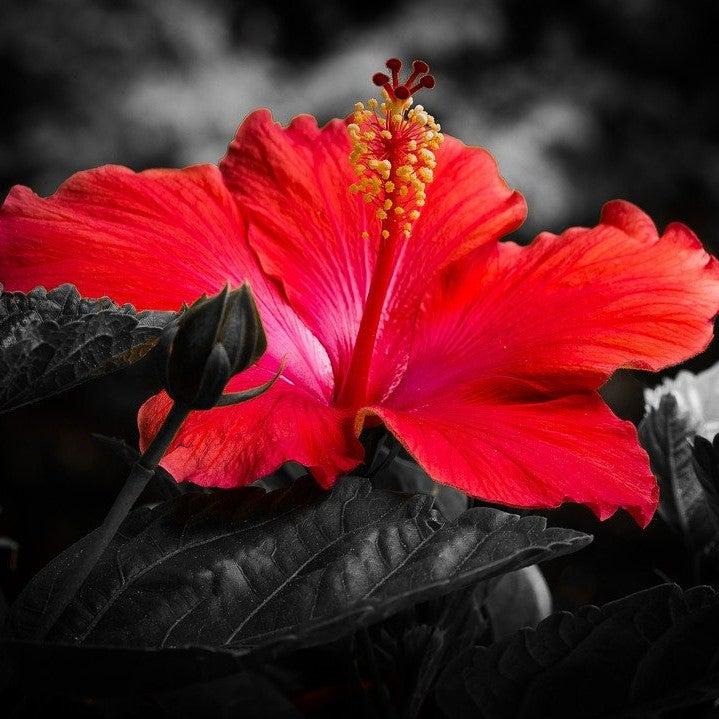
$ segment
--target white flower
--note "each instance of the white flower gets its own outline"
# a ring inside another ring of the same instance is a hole
[[[661,384],[654,388],[644,390],[644,397],[647,411],[652,408],[658,408],[662,397],[672,394],[675,398],[680,412],[689,415],[696,432],[710,440],[719,432],[719,363],[706,371],[695,374],[685,370],[679,372],[674,379],[665,378]]]

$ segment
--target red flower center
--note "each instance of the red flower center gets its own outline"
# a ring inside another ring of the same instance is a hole
[[[361,101],[356,104],[352,122],[347,126],[353,148],[349,159],[359,179],[348,188],[354,193],[361,193],[365,201],[376,206],[375,216],[379,221],[380,245],[374,272],[347,376],[337,398],[339,405],[359,407],[366,402],[370,366],[380,322],[397,256],[403,242],[407,240],[426,200],[426,185],[433,180],[433,171],[436,165],[435,152],[442,142],[440,127],[421,105],[412,108],[413,95],[423,88],[430,89],[436,84],[427,63],[418,59],[413,62],[411,75],[401,84],[399,77],[402,63],[395,57],[386,62],[392,78],[383,73],[376,73],[372,78],[375,85],[383,88],[384,101],[369,100],[366,107]]]

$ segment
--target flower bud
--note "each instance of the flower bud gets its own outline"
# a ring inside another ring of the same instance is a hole
[[[266,350],[266,340],[250,287],[246,284],[231,292],[228,286],[212,297],[203,296],[179,315],[177,319],[166,331],[161,341],[161,350],[165,364],[165,382],[167,391],[172,399],[193,409],[209,409],[217,404],[228,381],[236,374],[250,367]]]

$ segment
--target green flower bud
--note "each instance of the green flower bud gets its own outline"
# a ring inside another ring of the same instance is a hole
[[[266,339],[250,287],[246,283],[232,292],[228,286],[212,297],[203,296],[179,315],[177,319],[166,331],[161,341],[161,349],[165,366],[165,383],[168,394],[177,402],[194,409],[210,409],[218,403],[229,380],[236,374],[250,367],[266,351]]]

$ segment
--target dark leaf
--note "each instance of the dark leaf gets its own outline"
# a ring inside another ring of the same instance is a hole
[[[340,481],[330,493],[322,493],[309,479],[297,480],[289,488],[267,493],[254,487],[209,495],[186,495],[151,509],[142,509],[132,513],[76,598],[57,623],[49,638],[54,642],[155,647],[190,645],[225,648],[239,656],[259,649],[279,651],[333,640],[412,605],[541,560],[580,549],[591,538],[570,530],[547,527],[543,517],[521,517],[489,508],[471,509],[451,523],[436,512],[432,497],[374,490],[368,481],[352,477]],[[53,562],[32,581],[10,611],[9,632],[16,638],[31,637],[58,587],[92,535],[88,536]]]
[[[702,436],[696,435],[694,442],[694,467],[698,481],[704,493],[707,510],[713,522],[715,537],[719,534],[719,434],[717,434],[711,443]]]
[[[110,372],[137,361],[153,348],[161,332],[174,315],[168,312],[136,312],[130,305],[118,306],[106,298],[94,300],[82,299],[73,285],[63,285],[49,292],[40,286],[29,293],[9,292],[0,294],[0,412],[5,412],[66,390],[87,380]]]
[[[682,534],[691,552],[697,554],[707,552],[715,545],[716,537],[714,520],[703,489],[698,479],[693,460],[692,444],[695,434],[694,424],[688,415],[681,412],[675,398],[671,394],[663,396],[658,408],[651,408],[638,426],[640,441],[649,454],[652,470],[658,478],[660,487],[660,501],[659,512],[668,524]]]
[[[438,676],[451,658],[464,648],[471,646],[483,633],[486,627],[481,606],[486,599],[489,582],[482,582],[477,586],[469,586],[437,600],[414,607],[382,623],[377,633],[376,646],[381,668],[381,674],[393,687],[397,706],[402,707],[401,719],[415,719],[425,707],[426,701],[430,699]]]
[[[618,716],[660,716],[659,710],[683,708],[710,701],[719,695],[719,600],[710,587],[700,587],[684,592],[674,585],[663,585],[630,596],[600,608],[587,606],[574,613],[560,612],[546,619],[535,629],[525,629],[489,647],[476,647],[458,655],[441,676],[437,692],[438,703],[450,719],[526,719],[547,716],[570,719]]]

